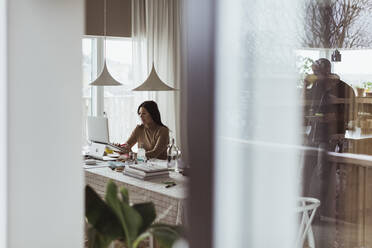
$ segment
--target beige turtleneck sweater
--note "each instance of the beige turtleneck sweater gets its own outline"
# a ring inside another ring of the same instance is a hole
[[[130,147],[131,147],[138,142],[138,147],[144,148],[146,152],[146,156],[149,160],[150,158],[167,159],[167,147],[169,143],[169,128],[155,124],[153,124],[147,127],[142,124],[137,126],[134,130],[129,138],[126,143]]]

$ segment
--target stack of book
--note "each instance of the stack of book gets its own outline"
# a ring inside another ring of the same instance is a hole
[[[165,178],[169,177],[169,170],[165,167],[154,164],[142,163],[144,164],[136,164],[130,165],[125,167],[123,174],[129,176],[144,180],[147,180],[161,178]]]

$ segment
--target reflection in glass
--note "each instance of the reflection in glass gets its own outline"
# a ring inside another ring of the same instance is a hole
[[[300,197],[312,197],[320,200],[320,205],[311,224],[315,247],[372,247],[372,120],[372,25],[372,0],[319,0],[285,1],[264,0],[260,1],[221,1],[218,6],[216,81],[216,192],[216,247],[226,247],[231,244],[236,247],[269,247],[277,237],[266,240],[268,234],[277,234],[291,238],[291,228],[299,228],[299,223],[289,217],[291,208]],[[331,55],[337,48],[342,58],[340,62],[332,61]],[[287,239],[286,247],[292,247]],[[305,247],[310,244],[305,240]],[[240,239],[245,236],[245,242]]]
[[[372,44],[371,27],[370,29],[371,20],[370,12],[372,9],[372,2],[369,0],[309,0],[304,2],[305,16],[305,33],[303,37],[303,43],[305,47],[320,48],[343,48],[368,47]]]
[[[312,224],[316,247],[371,247],[372,243],[372,199],[369,195],[372,191],[372,186],[368,181],[371,174],[369,167],[372,166],[372,157],[365,155],[372,155],[372,101],[364,91],[369,90],[372,79],[372,70],[370,63],[372,56],[372,50],[368,50],[372,43],[371,28],[372,17],[371,12],[372,1],[366,0],[352,0],[318,1],[313,0],[304,2],[304,17],[305,33],[301,37],[303,48],[296,51],[299,76],[299,93],[302,97],[303,123],[303,149],[301,157],[302,165],[302,195],[319,199],[321,203]],[[330,60],[336,48],[340,51],[342,58],[340,62]]]

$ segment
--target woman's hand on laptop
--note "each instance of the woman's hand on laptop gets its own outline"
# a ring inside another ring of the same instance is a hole
[[[132,150],[128,149],[128,145],[126,143],[122,144],[118,143],[113,143],[113,145],[119,147],[124,148],[125,151],[123,152],[118,151],[119,154],[125,154],[130,152]]]
[[[113,143],[113,145],[125,148],[128,146],[126,143],[121,144],[119,143]]]

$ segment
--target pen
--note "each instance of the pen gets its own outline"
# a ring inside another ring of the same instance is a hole
[[[171,183],[173,184],[169,184],[164,187],[168,188],[172,187],[176,185],[176,183]]]

